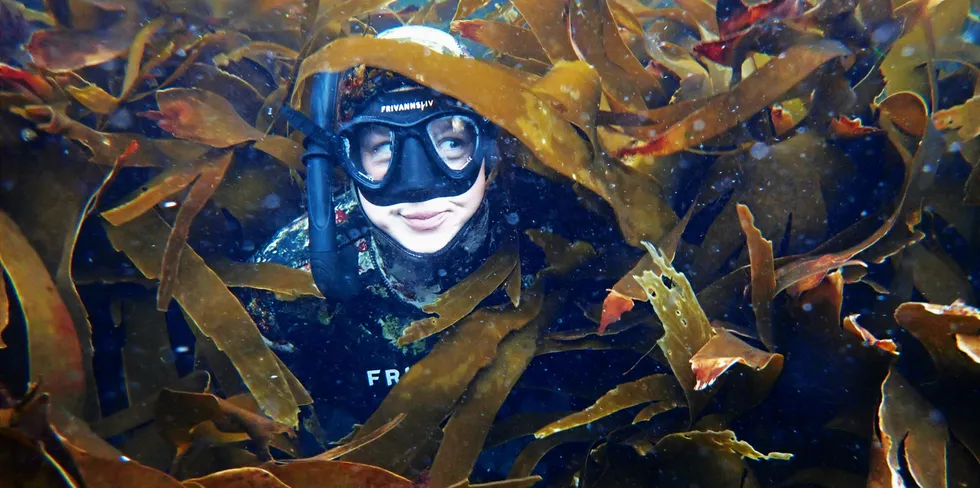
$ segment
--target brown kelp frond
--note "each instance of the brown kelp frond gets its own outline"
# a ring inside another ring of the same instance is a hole
[[[980,49],[970,0],[849,1],[647,0],[398,0],[50,0],[43,2],[0,1],[0,353],[6,386],[0,395],[0,471],[21,486],[312,487],[743,486],[968,486],[980,473],[976,382],[980,374],[980,314],[977,309],[980,237]],[[504,245],[479,270],[437,298],[396,340],[403,347],[430,338],[437,346],[407,371],[352,439],[306,458],[293,431],[317,429],[299,409],[322,407],[277,356],[290,347],[264,338],[266,324],[250,315],[237,291],[259,289],[273,300],[322,303],[308,269],[242,261],[279,229],[302,215],[305,183],[302,137],[279,113],[285,102],[306,112],[314,73],[367,64],[396,72],[465,102],[504,130],[501,146],[517,166],[573,188],[580,204],[628,244],[613,253],[596,241],[566,239],[546,224],[526,234],[540,249]],[[466,40],[474,58],[455,58],[374,34],[397,25],[435,25]],[[509,476],[487,479],[480,456],[511,466]],[[194,339],[193,358],[172,328],[182,315]],[[543,257],[535,277],[521,267],[525,251]],[[96,370],[120,380],[119,389],[95,380]],[[107,343],[118,343],[118,359],[103,355]],[[810,452],[848,453],[814,461]],[[513,400],[526,393],[541,404]]]

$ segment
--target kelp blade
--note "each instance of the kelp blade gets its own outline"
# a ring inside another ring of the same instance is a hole
[[[64,303],[42,261],[13,220],[0,210],[0,263],[9,278],[14,292],[19,299],[28,334],[31,380],[36,381],[43,379],[46,390],[52,392],[56,401],[70,411],[79,412],[85,401],[86,383],[82,365],[82,352],[74,324]]]
[[[174,290],[174,297],[201,332],[212,339],[228,356],[264,411],[276,421],[291,426],[297,425],[299,409],[275,357],[266,345],[256,326],[238,300],[217,276],[189,246],[181,254],[179,268],[183,277]],[[124,252],[149,279],[160,277],[162,254],[161,243],[167,240],[171,228],[155,214],[145,214],[125,225],[118,227],[107,225],[106,231],[115,247]]]

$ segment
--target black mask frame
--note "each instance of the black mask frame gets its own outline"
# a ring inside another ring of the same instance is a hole
[[[420,202],[436,198],[456,196],[468,191],[477,180],[485,164],[488,172],[492,167],[493,147],[497,134],[496,126],[476,113],[457,106],[450,106],[410,117],[400,117],[396,118],[373,115],[360,115],[343,125],[337,132],[343,142],[356,138],[357,128],[366,125],[383,126],[393,133],[391,163],[386,173],[381,180],[373,180],[359,169],[359,164],[350,157],[350,144],[340,152],[341,164],[366,199],[376,205],[387,206],[399,203]],[[476,130],[475,145],[469,162],[462,169],[456,170],[444,163],[426,131],[427,124],[436,119],[449,116],[462,116],[472,122]]]

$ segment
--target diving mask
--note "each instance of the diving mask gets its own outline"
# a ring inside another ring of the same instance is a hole
[[[340,140],[339,156],[345,169],[365,198],[375,205],[386,206],[399,203],[420,202],[436,198],[460,195],[472,187],[486,163],[488,171],[492,163],[493,147],[497,132],[496,126],[458,101],[424,87],[380,94],[363,106],[353,118],[341,126],[337,133]]]

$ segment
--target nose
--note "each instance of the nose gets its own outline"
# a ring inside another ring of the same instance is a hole
[[[413,202],[418,197],[420,201],[425,200],[424,196],[436,186],[437,180],[427,153],[421,141],[415,135],[406,138],[402,144],[400,159],[398,166],[401,173],[401,180],[403,184],[403,191]]]

